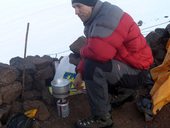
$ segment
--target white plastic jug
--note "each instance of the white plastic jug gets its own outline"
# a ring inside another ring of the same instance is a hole
[[[59,63],[59,61],[55,61],[55,74],[53,80],[54,81],[58,79],[63,79],[61,78],[66,79],[70,80],[75,78],[76,74],[75,69],[75,65],[69,63],[69,58],[68,56],[64,56],[60,61]]]

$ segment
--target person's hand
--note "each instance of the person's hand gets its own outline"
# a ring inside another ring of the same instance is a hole
[[[79,90],[81,90],[82,89],[81,84],[83,83],[82,76],[79,72],[76,76],[76,77],[73,83],[74,84],[76,89]]]

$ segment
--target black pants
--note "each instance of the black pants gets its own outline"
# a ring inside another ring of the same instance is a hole
[[[109,85],[114,86],[119,86],[129,88],[136,88],[137,86],[142,84],[142,80],[141,76],[143,75],[140,75],[142,71],[137,69],[135,69],[119,61],[115,60],[110,61],[105,63],[100,63],[96,61],[90,60],[86,60],[85,63],[84,80],[86,85],[87,93],[92,115],[99,116],[105,115],[107,113],[111,110],[111,105],[110,105],[108,89],[109,89]]]

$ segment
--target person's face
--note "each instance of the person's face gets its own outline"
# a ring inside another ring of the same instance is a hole
[[[85,22],[90,18],[92,11],[92,7],[79,3],[73,3],[72,6],[75,10],[75,14],[79,16],[78,17],[82,20],[80,21]]]

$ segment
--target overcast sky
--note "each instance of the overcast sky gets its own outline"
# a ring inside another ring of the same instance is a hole
[[[83,35],[83,24],[75,14],[74,16],[74,11],[71,5],[71,0],[0,0],[0,62],[8,64],[10,59],[17,56],[24,57],[24,52],[25,38],[27,25],[28,21],[30,24],[28,36],[27,55],[39,55],[41,56],[46,55],[50,55],[54,58],[57,52],[57,57],[69,54],[69,45],[80,36]],[[135,22],[142,20],[144,24],[140,27],[143,34],[146,35],[149,31],[154,30],[154,26],[149,29],[145,29],[151,26],[157,25],[156,28],[165,28],[165,27],[170,19],[169,14],[169,10],[170,0],[106,0],[112,3],[117,5],[130,14],[134,18]],[[64,52],[63,55],[59,53]],[[162,26],[157,24],[163,24]],[[167,18],[164,16],[168,16]]]

